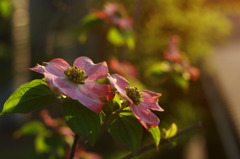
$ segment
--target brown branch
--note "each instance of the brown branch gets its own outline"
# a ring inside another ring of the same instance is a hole
[[[186,128],[179,131],[178,131],[176,135],[168,139],[162,138],[159,143],[159,145],[166,143],[168,143],[168,140],[171,139],[175,138],[194,129],[195,128],[201,127],[202,126],[202,122],[198,122]],[[151,144],[146,146],[140,149],[136,155],[136,156],[139,155],[144,152],[149,150],[153,148],[155,148],[155,143],[153,143]],[[132,153],[128,155],[123,158],[124,159],[129,159],[133,157],[133,154]]]

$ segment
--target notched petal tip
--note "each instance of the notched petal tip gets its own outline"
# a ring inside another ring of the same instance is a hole
[[[46,71],[44,67],[44,66],[37,64],[36,65],[36,66],[32,68],[28,68],[29,70],[34,71],[39,73],[44,74]]]
[[[165,110],[163,108],[159,106],[160,109],[157,111],[163,112]]]

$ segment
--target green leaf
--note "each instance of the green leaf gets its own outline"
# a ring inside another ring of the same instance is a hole
[[[88,15],[84,17],[79,26],[78,31],[80,34],[80,36],[86,36],[86,37],[78,37],[81,39],[79,40],[84,40],[86,38],[87,38],[87,37],[88,34],[93,32],[100,29],[98,28],[101,27],[104,23],[104,21],[100,19],[94,14],[92,13],[93,14],[88,14]],[[83,42],[85,41],[81,41]]]
[[[120,31],[116,28],[112,27],[112,29],[111,27],[107,35],[107,40],[108,38],[109,42],[116,46],[121,46],[125,44],[124,38],[123,37]]]
[[[149,130],[152,135],[153,138],[156,146],[157,148],[157,150],[160,142],[161,137],[161,133],[158,126],[154,127],[156,128],[152,128]]]
[[[47,84],[44,80],[37,79],[25,84],[24,84],[17,89],[7,100],[4,105],[3,109],[0,115],[3,115],[9,113],[28,113],[34,110],[50,104],[56,103],[57,101],[55,94],[51,91]]]
[[[165,135],[165,139],[171,138],[172,137],[176,135],[177,131],[178,131],[177,126],[175,123],[172,123],[168,130],[166,130]]]
[[[124,39],[129,49],[134,49],[135,47],[135,40],[132,32],[125,30],[121,32]]]
[[[126,145],[132,150],[134,156],[137,152],[140,146],[143,130],[142,126],[132,113],[133,112],[122,112],[118,114],[117,113],[114,119],[108,123],[108,132],[116,139]]]
[[[99,133],[101,128],[101,124],[103,120],[101,119],[102,115],[96,113],[90,110],[77,101],[69,98],[68,98],[63,101],[63,111],[65,120],[68,125],[72,130],[74,132],[80,135],[86,136],[89,137],[91,145],[92,143],[92,146],[95,142]]]
[[[111,111],[112,112],[116,107],[121,108],[121,103],[119,95],[116,93],[115,94],[115,95],[113,99],[111,101],[107,102],[106,106],[103,108],[103,111]]]
[[[50,151],[51,149],[48,144],[47,144],[45,140],[46,136],[47,135],[45,135],[39,134],[41,135],[37,135],[35,139],[35,148],[37,153],[46,153]]]
[[[12,6],[9,0],[0,0],[0,14],[5,18],[9,18],[11,14],[12,10]]]
[[[126,44],[127,45],[129,49],[134,49],[135,47],[135,40],[133,34],[130,32],[125,30],[123,31],[116,29],[118,28],[113,27],[109,29],[107,36],[108,41],[114,45],[117,46],[122,46]]]
[[[81,22],[81,23],[80,27],[84,27],[85,28],[90,26],[88,25],[92,25],[99,21],[102,21],[94,14],[89,14],[85,16]]]
[[[28,123],[27,123],[24,125],[18,130],[14,132],[14,136],[17,137],[17,138],[22,136],[23,135],[32,135],[43,134],[47,133],[47,131],[44,125],[42,125],[44,124],[38,121],[32,121]]]
[[[185,80],[182,76],[178,75],[173,75],[172,77],[175,84],[180,87],[184,89],[188,89],[189,87],[189,81]]]
[[[116,93],[115,94],[115,95],[113,99],[113,103],[117,103],[120,108],[121,108],[121,103],[119,95]]]

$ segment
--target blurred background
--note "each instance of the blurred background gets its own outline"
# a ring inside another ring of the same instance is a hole
[[[118,73],[125,77],[134,85],[141,89],[146,89],[162,93],[158,103],[166,111],[154,113],[160,118],[160,129],[167,128],[173,123],[177,123],[178,131],[201,120],[202,126],[173,140],[171,145],[167,144],[160,146],[158,152],[154,149],[139,156],[136,158],[155,158],[210,159],[214,158],[223,159],[240,159],[240,110],[239,101],[240,87],[239,83],[240,71],[240,0],[156,0],[152,1],[142,0],[114,0],[110,1],[82,0],[0,0],[0,70],[1,74],[0,81],[0,108],[2,109],[4,103],[12,92],[22,84],[42,76],[27,69],[45,61],[59,57],[65,59],[70,65],[78,56],[87,56],[95,62],[107,61],[110,73]],[[44,149],[44,141],[38,142],[33,135],[17,138],[13,134],[22,126],[32,120],[42,121],[40,110],[29,114],[10,114],[0,117],[0,150],[1,158],[11,159],[16,158],[64,158],[64,153],[56,153]],[[102,158],[121,158],[130,152],[126,147],[115,140],[108,134],[103,131],[94,147],[85,144],[84,152],[91,152]],[[54,118],[62,116],[59,106],[46,107]],[[142,147],[154,141],[146,132],[142,140]],[[40,150],[42,145],[44,151]]]

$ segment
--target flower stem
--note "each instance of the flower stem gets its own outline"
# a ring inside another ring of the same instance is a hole
[[[71,151],[70,158],[68,159],[73,159],[75,154],[76,148],[77,148],[80,137],[77,133],[76,135],[75,133],[74,140]]]

